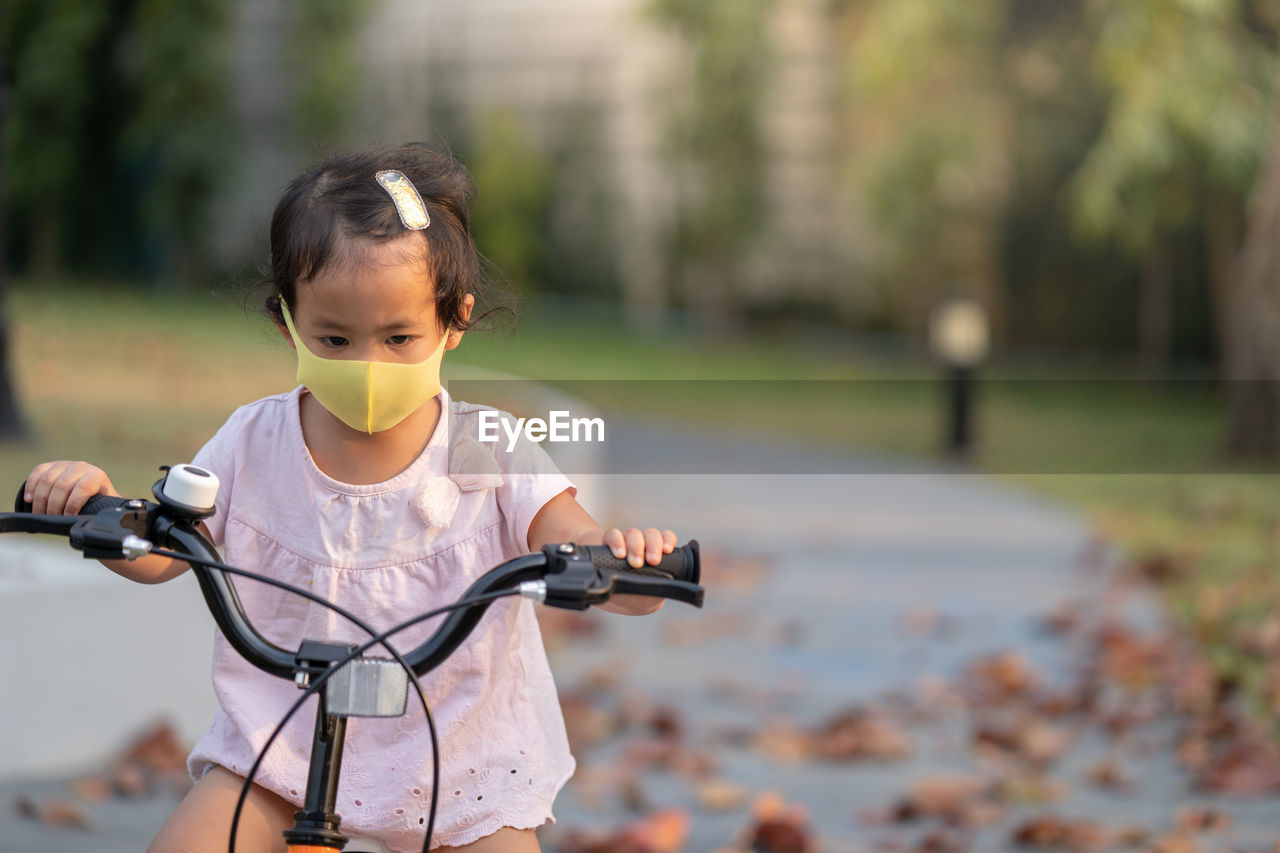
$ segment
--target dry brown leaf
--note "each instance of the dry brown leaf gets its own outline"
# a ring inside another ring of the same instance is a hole
[[[973,743],[976,749],[987,752],[994,752],[1001,756],[1041,768],[1051,765],[1065,752],[1072,739],[1070,732],[1037,715],[1031,714],[1010,714],[1001,716],[991,715],[974,726]]]
[[[1198,784],[1206,790],[1219,794],[1242,795],[1272,794],[1280,792],[1280,757],[1274,744],[1269,741],[1251,737],[1242,737],[1229,744],[1225,748],[1213,755],[1197,775]]]
[[[1088,770],[1088,778],[1091,784],[1097,787],[1109,790],[1119,791],[1131,788],[1134,782],[1122,769],[1117,759],[1110,757],[1096,763]]]
[[[1157,584],[1166,584],[1186,575],[1186,567],[1171,554],[1161,551],[1148,553],[1133,560],[1130,567],[1131,572],[1137,577],[1145,581]]]
[[[785,726],[774,726],[756,731],[753,741],[754,750],[773,760],[791,763],[807,760],[813,755],[813,747],[812,738],[805,732]]]
[[[561,691],[559,699],[571,748],[575,753],[583,752],[616,735],[624,723],[617,712],[603,706],[602,698],[596,691],[580,690]]]
[[[1070,787],[1064,782],[1049,778],[1039,773],[1025,773],[1011,776],[1003,779],[996,785],[995,792],[996,800],[1013,805],[1042,805],[1061,801],[1069,795]]]
[[[807,826],[808,818],[807,811],[801,806],[787,804],[779,793],[772,791],[759,795],[753,805],[753,820],[745,835],[745,847],[755,853],[815,853],[816,844]]]
[[[1174,834],[1157,839],[1148,846],[1144,853],[1201,853],[1201,848],[1195,840],[1182,835]]]
[[[126,748],[121,756],[121,761],[136,763],[146,770],[156,773],[175,772],[186,773],[186,761],[189,749],[181,743],[172,724],[165,719],[155,723],[143,732]]]
[[[699,808],[705,812],[718,812],[733,811],[743,807],[747,799],[747,790],[736,783],[721,779],[712,779],[699,783],[694,790]]]
[[[1005,703],[1012,699],[1029,694],[1036,688],[1038,682],[1026,657],[1018,652],[1005,652],[975,662],[966,670],[965,689],[972,691],[982,702]]]
[[[900,823],[922,819],[937,819],[954,826],[973,828],[991,825],[1003,818],[1003,809],[992,798],[991,784],[979,776],[938,774],[919,779],[913,783],[908,793],[892,810],[891,819]]]
[[[1207,807],[1184,807],[1175,815],[1174,826],[1179,834],[1218,832],[1224,831],[1230,827],[1231,821],[1230,815],[1218,809]]]
[[[972,848],[972,841],[966,836],[951,829],[933,829],[927,833],[915,844],[909,848],[910,853],[965,853]]]
[[[111,798],[114,792],[111,780],[106,775],[97,775],[74,781],[70,786],[72,792],[79,800],[87,802],[100,802]]]
[[[1013,831],[1012,840],[1015,845],[1043,849],[1063,849],[1077,853],[1095,850],[1109,843],[1111,834],[1102,825],[1080,819],[1069,819],[1047,814],[1027,820]]]
[[[109,773],[113,786],[119,795],[128,798],[141,798],[149,796],[152,792],[149,777],[139,763],[120,761],[113,765]]]
[[[678,809],[669,809],[660,811],[614,832],[606,833],[592,833],[570,832],[558,843],[560,853],[680,853],[686,844],[690,823],[688,813]]]
[[[905,731],[885,715],[859,708],[854,708],[840,713],[826,721],[813,735],[813,751],[819,757],[833,761],[850,761],[864,759],[882,761],[901,759],[909,755],[912,750],[911,740]]]
[[[92,817],[84,808],[73,802],[57,797],[47,797],[41,801],[37,801],[23,794],[16,799],[15,808],[19,815],[35,820],[48,827],[57,828],[91,829],[93,822]]]

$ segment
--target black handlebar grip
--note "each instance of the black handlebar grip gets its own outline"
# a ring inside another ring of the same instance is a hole
[[[32,512],[33,507],[31,503],[25,500],[26,482],[25,480],[20,485],[15,498],[14,505],[14,512],[27,513]]]
[[[659,576],[693,584],[700,583],[700,548],[697,540],[690,540],[687,544],[676,548],[669,554],[664,554],[657,565],[646,564],[640,568],[633,568],[625,560],[615,557],[610,547],[602,545],[578,546],[597,569],[610,570],[644,575]]]
[[[78,515],[92,515],[104,509],[107,509],[127,503],[130,499],[122,497],[102,494],[98,494],[90,498],[81,508]]]
[[[100,494],[91,497],[79,511],[78,515],[95,515],[98,511],[125,503],[128,499],[122,497]],[[24,498],[26,487],[26,480],[20,486],[15,497],[14,512],[31,513],[34,506]]]

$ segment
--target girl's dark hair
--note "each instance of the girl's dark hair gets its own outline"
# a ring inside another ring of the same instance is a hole
[[[497,288],[485,271],[485,264],[469,233],[469,206],[475,191],[465,168],[452,157],[418,142],[385,149],[354,152],[330,157],[292,181],[274,210],[270,231],[271,256],[268,283],[273,291],[266,307],[278,324],[283,322],[278,299],[295,307],[298,284],[308,281],[332,263],[343,260],[352,238],[384,243],[408,234],[421,235],[427,249],[424,255],[433,280],[436,311],[444,327],[465,330],[492,310],[480,311],[468,322],[460,314],[465,295],[473,294],[480,305],[491,305]],[[390,194],[375,179],[381,170],[399,170],[417,188],[430,218],[430,226],[415,232],[404,226]]]

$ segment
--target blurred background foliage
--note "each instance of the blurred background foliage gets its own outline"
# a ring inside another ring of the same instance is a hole
[[[656,128],[656,171],[665,183],[651,251],[659,253],[652,304],[701,312],[713,324],[738,331],[794,318],[918,337],[937,298],[960,289],[985,302],[1003,344],[1133,356],[1157,375],[1180,363],[1216,366],[1232,344],[1229,306],[1250,200],[1271,133],[1277,13],[1275,0],[828,0],[649,0],[628,4],[628,32],[668,44],[661,75],[635,91]],[[369,55],[378,49],[376,0],[276,4],[280,81],[238,77],[237,5],[206,0],[175,4],[152,0],[14,0],[3,7],[3,47],[9,81],[4,144],[7,249],[14,271],[50,281],[66,275],[202,289],[219,275],[255,261],[252,242],[220,246],[214,217],[230,183],[259,181],[242,156],[243,90],[260,82],[284,89],[287,160],[300,165],[332,145],[385,136],[359,106],[372,85]],[[574,110],[559,104],[552,133],[529,126],[518,93],[461,91],[456,53],[435,49],[428,97],[393,107],[417,112],[416,135],[449,145],[473,167],[481,193],[475,217],[480,242],[514,283],[538,292],[632,299],[616,261],[629,231],[606,212],[621,204],[607,161],[619,144],[601,137],[601,105],[586,93]],[[778,167],[787,158],[769,132],[770,115],[803,96],[786,89],[778,42],[787,7],[801,7],[821,31],[808,56],[824,63],[826,125],[808,130],[831,141],[808,165],[824,169],[816,207],[852,213],[826,218],[828,252],[820,286],[794,295],[788,267],[761,263],[760,253],[777,246]],[[456,115],[443,119],[446,95]]]
[[[1050,354],[1064,365],[1106,360],[1108,375],[1221,377],[1229,448],[1262,457],[1280,452],[1280,300],[1266,199],[1280,195],[1263,180],[1273,145],[1280,0],[627,0],[564,5],[563,20],[507,2],[416,4],[404,1],[12,0],[3,6],[5,252],[10,270],[26,282],[111,281],[110,287],[202,291],[257,274],[271,199],[296,170],[333,146],[421,137],[450,148],[472,168],[479,190],[474,216],[476,238],[495,265],[536,306],[597,305],[610,317],[728,338],[787,332],[812,340],[864,341],[910,357],[924,353],[929,316],[940,300],[960,293],[978,298],[992,319],[998,355],[1009,365]]]

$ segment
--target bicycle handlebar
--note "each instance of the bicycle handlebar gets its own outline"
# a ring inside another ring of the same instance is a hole
[[[89,559],[130,559],[157,547],[175,551],[191,565],[213,618],[228,641],[249,663],[268,673],[291,680],[299,672],[320,672],[324,665],[314,663],[265,639],[249,622],[227,571],[212,543],[195,527],[202,513],[165,497],[161,480],[152,490],[158,502],[99,495],[89,500],[77,516],[33,515],[20,487],[13,513],[0,513],[0,531],[63,535]],[[616,594],[646,595],[679,600],[701,608],[704,590],[700,585],[700,552],[696,539],[664,556],[659,565],[633,569],[613,555],[608,546],[547,545],[538,552],[517,557],[491,569],[474,582],[458,602],[462,603],[497,591],[518,589],[521,594],[560,608],[583,610]],[[485,601],[453,611],[428,639],[403,657],[419,677],[439,665],[466,639],[491,602]]]

